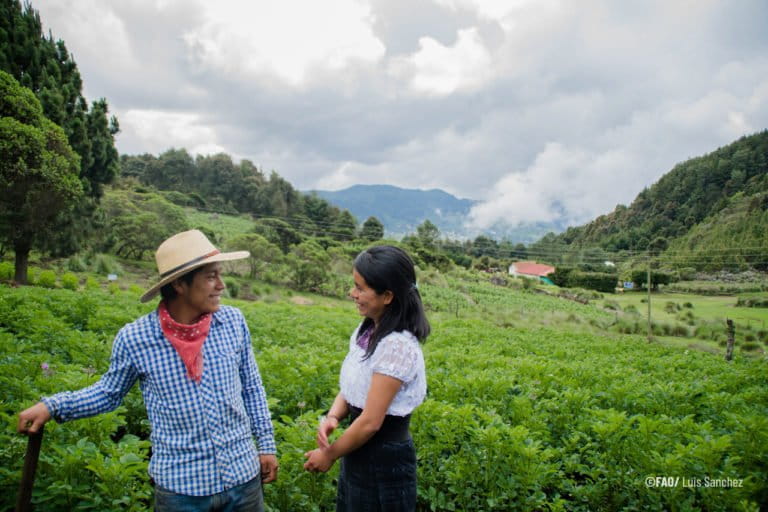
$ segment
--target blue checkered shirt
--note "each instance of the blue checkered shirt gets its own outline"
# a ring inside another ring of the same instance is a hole
[[[93,385],[78,391],[61,393],[42,399],[57,422],[92,416],[115,409],[138,378],[152,429],[151,440],[153,448],[149,471],[156,484],[177,493],[198,496],[212,495],[253,479],[260,475],[259,454],[276,454],[274,433],[261,379],[254,357],[249,330],[241,312],[234,307],[222,306],[213,316],[209,333],[203,345],[204,369],[200,383],[190,380],[180,357],[162,333],[156,310],[121,329],[114,340],[109,370]],[[254,446],[254,436],[259,447]]]

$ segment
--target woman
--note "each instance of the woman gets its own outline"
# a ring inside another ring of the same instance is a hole
[[[327,472],[337,459],[342,458],[337,498],[337,511],[413,511],[416,506],[416,461],[414,445],[408,429],[411,412],[425,399],[426,381],[424,361],[419,341],[424,341],[430,331],[418,290],[413,262],[403,250],[392,246],[376,246],[361,252],[354,261],[352,297],[363,320],[351,337],[349,349],[340,373],[340,391],[328,413],[319,424],[317,438],[318,448],[306,453],[305,470]],[[348,415],[352,423],[335,442],[329,444],[328,437]]]

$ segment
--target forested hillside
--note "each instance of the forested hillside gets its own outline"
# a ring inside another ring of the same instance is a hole
[[[351,238],[357,227],[357,220],[349,211],[338,208],[318,197],[300,193],[274,170],[268,175],[247,159],[235,164],[230,156],[222,153],[208,156],[199,155],[193,158],[185,149],[171,149],[158,156],[147,154],[135,156],[122,155],[121,160],[121,177],[134,178],[141,183],[172,194],[167,195],[168,199],[182,206],[191,206],[199,209],[233,214],[246,213],[258,218],[270,218],[279,223],[284,223],[286,229],[294,229],[313,236],[330,236],[336,238]]]
[[[674,254],[678,263],[694,267],[712,267],[712,263],[693,256],[700,252],[710,253],[738,247],[745,250],[733,252],[732,257],[720,260],[720,266],[752,266],[758,268],[768,268],[765,256],[768,248],[768,230],[764,229],[768,198],[768,130],[753,135],[744,137],[707,155],[691,159],[676,166],[655,184],[641,192],[630,206],[618,205],[614,211],[583,226],[570,228],[556,237],[549,237],[548,243],[565,245],[567,250],[588,247],[599,247],[609,252],[628,251],[643,251],[662,252],[669,249],[670,258]]]

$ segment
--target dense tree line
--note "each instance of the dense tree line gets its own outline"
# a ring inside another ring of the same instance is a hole
[[[171,149],[158,156],[147,154],[133,156],[124,154],[120,159],[121,177],[133,178],[144,184],[162,191],[173,191],[177,193],[169,198],[181,205],[230,214],[247,213],[272,225],[274,229],[288,229],[319,237],[326,236],[339,240],[350,240],[355,238],[359,223],[349,211],[340,209],[315,195],[299,193],[289,182],[273,171],[268,175],[251,162],[245,159],[236,164],[230,156],[222,153],[208,156],[199,155],[193,158],[185,149]],[[379,221],[380,230],[375,224],[368,224],[366,230],[367,236],[381,238],[383,234],[383,227]]]
[[[62,128],[68,144],[79,158],[77,173],[83,193],[75,207],[59,209],[53,221],[54,226],[45,237],[39,236],[27,241],[37,248],[59,256],[77,251],[91,234],[95,219],[94,212],[103,192],[103,187],[112,181],[117,174],[119,161],[113,138],[120,128],[115,117],[110,117],[107,101],[101,97],[89,106],[82,94],[82,80],[76,64],[63,41],[44,34],[39,14],[27,2],[23,7],[18,0],[0,0],[0,70],[5,71],[36,96],[44,117]]]

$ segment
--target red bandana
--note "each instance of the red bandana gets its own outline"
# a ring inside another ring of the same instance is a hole
[[[204,314],[196,324],[189,325],[176,322],[170,315],[164,301],[160,301],[158,308],[158,313],[162,331],[181,358],[187,370],[187,376],[191,379],[199,382],[202,376],[203,364],[202,346],[209,332],[212,317],[210,313]]]

